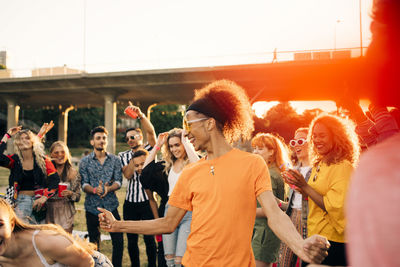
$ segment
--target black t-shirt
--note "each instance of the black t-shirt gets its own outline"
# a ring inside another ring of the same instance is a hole
[[[159,217],[164,215],[165,206],[168,201],[168,193],[169,189],[168,178],[167,174],[164,171],[164,161],[155,163],[155,161],[152,161],[143,169],[140,177],[140,181],[144,189],[149,189],[149,190],[157,193],[161,197],[161,201],[159,209]]]

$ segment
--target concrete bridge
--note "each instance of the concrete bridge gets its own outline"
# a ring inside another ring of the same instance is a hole
[[[132,100],[140,105],[142,110],[146,110],[153,104],[176,103],[185,104],[189,102],[193,96],[194,90],[200,88],[210,82],[220,79],[228,79],[236,82],[245,88],[252,102],[264,100],[265,101],[279,100],[283,101],[296,100],[333,100],[340,92],[344,92],[350,88],[358,92],[359,97],[363,97],[357,87],[357,81],[364,62],[364,58],[347,58],[349,59],[296,61],[278,63],[192,68],[170,69],[139,71],[66,75],[0,79],[0,101],[7,104],[7,128],[17,125],[19,109],[50,106],[59,107],[62,111],[59,120],[59,140],[67,141],[68,113],[73,107],[104,106],[105,110],[105,126],[109,131],[109,144],[108,151],[115,152],[116,118],[116,102]],[[8,152],[13,148],[8,147]]]

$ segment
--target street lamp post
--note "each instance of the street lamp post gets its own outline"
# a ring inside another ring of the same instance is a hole
[[[363,51],[362,36],[362,14],[361,9],[362,11],[361,6],[361,0],[359,0],[359,9],[360,15],[359,13],[360,25],[360,46],[361,58],[363,55]]]
[[[337,20],[336,21],[334,25],[334,50],[336,50],[336,34],[337,24],[341,23],[342,22],[344,21],[339,19]]]

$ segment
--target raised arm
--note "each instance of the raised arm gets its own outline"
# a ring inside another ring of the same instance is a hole
[[[10,156],[8,156],[4,155],[4,152],[7,146],[7,144],[6,144],[9,139],[21,130],[22,126],[18,126],[10,128],[2,138],[0,142],[0,166],[6,167],[7,168],[11,168],[12,162],[12,160]]]
[[[99,215],[100,227],[104,230],[110,232],[117,232],[132,233],[148,235],[155,235],[159,234],[172,233],[177,227],[187,211],[173,206],[169,206],[166,216],[161,218],[152,220],[132,221],[119,221],[115,219],[111,212],[101,208],[97,208],[101,212]]]
[[[181,141],[184,147],[190,163],[193,163],[198,161],[199,159],[199,157],[194,148],[192,144],[188,141],[187,136],[187,134],[184,129],[182,132],[182,134]]]
[[[44,123],[41,128],[37,135],[41,140],[47,133],[48,132],[54,127],[54,123],[52,119],[49,123]]]
[[[139,107],[133,105],[131,101],[129,101],[129,106],[127,107],[131,109],[136,113],[137,113],[141,121],[141,125],[146,133],[147,137],[147,142],[148,140],[149,145],[153,147],[156,143],[156,136],[154,128],[150,121],[146,116],[144,113],[142,113]]]
[[[145,168],[148,164],[154,160],[158,151],[160,150],[162,146],[166,141],[168,137],[168,132],[164,132],[164,133],[159,134],[157,141],[155,145],[146,158],[143,168]]]

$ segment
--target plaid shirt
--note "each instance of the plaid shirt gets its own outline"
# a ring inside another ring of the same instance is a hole
[[[121,186],[122,178],[121,163],[119,157],[109,153],[106,153],[106,158],[102,166],[93,152],[82,159],[79,166],[79,172],[81,176],[82,190],[85,186],[89,185],[93,187],[98,187],[100,180],[103,181],[103,185],[110,185],[115,182]],[[100,198],[97,194],[86,193],[85,202],[85,210],[97,216],[100,212],[96,209],[99,207],[112,211],[119,207],[119,203],[115,193],[116,192],[109,192],[104,198]]]

